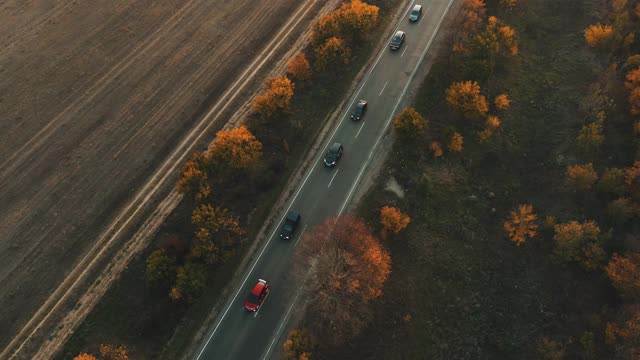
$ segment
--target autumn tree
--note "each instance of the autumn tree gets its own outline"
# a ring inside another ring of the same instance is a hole
[[[462,8],[460,14],[454,21],[451,27],[453,31],[453,52],[465,52],[469,51],[469,44],[472,38],[476,35],[485,19],[486,15],[486,5],[484,0],[465,0],[462,5]]]
[[[635,87],[637,88],[632,89],[629,94],[628,100],[630,108],[630,114],[635,116],[640,115],[640,87]]]
[[[486,79],[493,72],[497,60],[499,56],[514,56],[518,54],[518,40],[515,31],[496,17],[492,16],[488,18],[488,23],[484,31],[475,36],[471,45],[471,57],[466,63],[467,68],[470,76],[476,79]]]
[[[74,360],[98,360],[94,355],[86,353],[81,353],[79,354],[72,359]]]
[[[509,219],[502,224],[512,242],[519,246],[529,240],[535,237],[537,233],[538,225],[536,224],[537,216],[533,211],[533,206],[526,204],[519,206],[517,210],[511,211]]]
[[[494,100],[494,105],[497,110],[505,110],[509,108],[511,101],[508,96],[507,94],[501,94],[497,96],[496,96]]]
[[[462,151],[463,147],[463,139],[462,135],[457,132],[453,132],[451,138],[447,147],[450,152],[454,152],[458,153]]]
[[[627,190],[632,197],[637,200],[640,200],[640,160],[636,160],[633,165],[625,170],[625,185],[627,186]]]
[[[209,264],[214,264],[223,262],[231,256],[237,248],[245,233],[240,226],[238,218],[231,215],[228,209],[213,206],[209,204],[202,204],[193,211],[192,218],[192,222],[196,229],[195,239],[191,249],[192,255],[201,260]]]
[[[583,222],[571,221],[570,222],[556,225],[554,227],[555,234],[553,238],[554,240],[554,253],[566,261],[572,261],[576,262],[586,270],[593,270],[597,269],[605,258],[606,254],[602,247],[605,237],[600,235],[600,228],[592,221]]]
[[[314,332],[318,338],[326,339],[332,343],[339,343],[359,333],[363,327],[371,318],[371,308],[368,303],[382,295],[384,285],[389,276],[391,265],[390,256],[373,235],[371,229],[359,218],[349,215],[330,219],[308,232],[297,251],[297,258],[306,280],[304,288],[308,295],[308,308],[313,310],[309,315]]]
[[[177,190],[181,193],[196,199],[201,200],[209,195],[211,190],[208,181],[207,165],[208,161],[206,153],[199,151],[195,151],[190,157],[183,167],[176,185]]]
[[[438,142],[432,142],[430,145],[430,149],[434,158],[437,158],[443,156],[443,152],[442,145]]]
[[[165,249],[155,249],[146,260],[146,271],[145,276],[148,284],[152,286],[169,285],[174,281],[177,267],[175,257],[169,255]]]
[[[595,24],[587,27],[584,31],[584,36],[587,43],[590,47],[597,48],[603,48],[611,44],[611,41],[614,34],[613,29],[610,25]]]
[[[301,330],[296,329],[289,332],[288,338],[285,341],[283,345],[284,353],[284,360],[310,360],[313,347],[310,337]]]
[[[99,350],[102,360],[128,360],[129,356],[126,347],[122,346],[118,346],[106,344],[100,344]]]
[[[492,137],[499,127],[501,123],[497,116],[490,115],[486,117],[485,124],[485,128],[478,133],[479,141],[482,143],[486,142]]]
[[[315,64],[317,71],[324,71],[329,64],[337,64],[339,63],[348,64],[351,54],[350,49],[342,39],[335,37],[331,37],[314,49],[315,55],[316,55]]]
[[[561,343],[546,337],[543,337],[540,342],[538,346],[538,351],[542,357],[542,360],[561,360],[565,359],[565,350]]]
[[[603,123],[598,121],[584,125],[580,131],[576,140],[577,144],[583,151],[588,152],[594,151],[598,149],[600,145],[604,142],[603,127]]]
[[[569,166],[568,165],[566,173],[567,179],[567,183],[572,187],[578,190],[587,190],[591,189],[593,185],[598,179],[597,175],[591,163],[586,163],[588,164]]]
[[[607,216],[614,224],[621,225],[625,223],[633,217],[638,213],[638,206],[630,198],[622,197],[617,199],[610,202],[607,207],[606,212]]]
[[[295,84],[290,79],[285,76],[268,78],[264,83],[268,87],[265,93],[255,97],[253,103],[253,110],[261,115],[264,119],[272,119],[275,115],[290,112],[292,100],[294,93]]]
[[[208,152],[210,159],[215,163],[233,169],[246,169],[256,164],[260,159],[262,155],[262,143],[243,125],[233,129],[218,131],[214,140],[209,147]]]
[[[169,294],[171,299],[176,302],[183,301],[188,303],[193,301],[196,297],[200,295],[206,284],[207,278],[206,268],[204,264],[188,261],[185,265],[178,268],[177,272],[176,281]]]
[[[625,182],[625,172],[623,169],[615,168],[607,168],[603,173],[598,182],[597,188],[601,191],[610,194],[619,196],[624,194],[627,189]]]
[[[606,272],[613,284],[622,294],[632,296],[636,298],[640,295],[640,254],[634,253],[627,256],[621,256],[617,254],[613,255],[606,268]]]
[[[627,359],[637,359],[640,354],[640,305],[631,305],[624,308],[624,314],[626,319],[620,325],[612,323],[607,324],[605,335],[607,343],[616,345],[620,350],[620,358]]]
[[[310,79],[312,75],[312,72],[310,64],[306,56],[303,52],[299,52],[298,54],[289,60],[287,73],[294,77],[296,79],[304,81]]]
[[[474,81],[466,81],[462,82],[455,82],[446,90],[447,97],[447,101],[453,109],[463,114],[466,118],[473,119],[477,119],[485,116],[488,111],[488,105],[485,96],[480,94],[480,87],[478,83]]]
[[[378,22],[379,7],[368,4],[359,0],[353,0],[349,2],[343,2],[340,8],[333,12],[322,17],[319,21],[315,23],[312,35],[312,43],[317,46],[325,42],[330,38],[334,37],[344,39],[358,40],[362,38],[372,31]]]
[[[409,139],[413,139],[424,131],[427,125],[427,121],[423,118],[421,114],[413,108],[408,108],[401,111],[395,118],[393,123],[393,127],[398,133],[402,138]]]
[[[383,238],[390,232],[394,234],[398,234],[402,230],[407,227],[411,220],[409,216],[405,214],[399,209],[395,207],[387,206],[381,207],[380,216],[380,222],[383,227]]]

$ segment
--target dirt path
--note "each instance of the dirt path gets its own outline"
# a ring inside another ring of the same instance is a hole
[[[222,93],[288,18],[300,3],[293,0],[239,1],[235,2],[194,0],[154,1],[107,0],[95,2],[64,2],[39,1],[29,5],[16,1],[3,4],[0,19],[1,43],[0,58],[0,109],[5,116],[0,121],[0,286],[0,346],[6,347],[15,335],[33,333],[33,326],[45,324],[44,319],[28,322],[68,274],[71,286],[83,278],[77,275],[86,266],[96,266],[98,258],[83,258],[82,254],[100,255],[106,238],[99,233],[117,235],[119,231],[111,221],[117,213],[131,215],[130,200],[150,198],[140,195],[146,188],[139,186],[166,157],[168,153],[193,125],[198,109]],[[38,314],[47,314],[61,301],[60,297]],[[171,180],[176,169],[169,167],[169,176],[158,180]],[[197,139],[193,138],[180,144],[191,147]],[[120,218],[119,226],[128,224]]]

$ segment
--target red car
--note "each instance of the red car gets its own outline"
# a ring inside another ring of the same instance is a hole
[[[267,296],[269,291],[269,285],[266,281],[262,279],[258,279],[258,281],[253,288],[247,297],[244,304],[245,309],[249,311],[254,312],[258,311],[264,300]]]

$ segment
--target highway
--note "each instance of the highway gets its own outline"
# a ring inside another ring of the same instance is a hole
[[[417,23],[409,23],[408,12],[415,0],[401,18],[392,33],[383,35],[390,39],[397,29],[406,32],[406,38],[400,50],[392,51],[387,46],[379,52],[375,61],[351,100],[352,106],[361,98],[369,102],[366,115],[358,122],[350,121],[351,106],[343,115],[333,133],[317,157],[316,165],[310,168],[286,209],[293,209],[302,214],[302,221],[292,241],[284,241],[278,237],[278,230],[287,211],[283,212],[281,221],[273,228],[269,238],[234,289],[217,319],[207,333],[194,358],[198,360],[211,359],[269,359],[282,344],[287,321],[303,299],[299,297],[300,291],[292,285],[291,256],[306,232],[329,217],[343,213],[367,168],[369,162],[395,115],[400,111],[399,107],[412,81],[421,81],[414,78],[420,64],[428,51],[454,0],[432,0],[425,2],[419,1],[424,7],[422,16]],[[263,305],[257,313],[249,313],[243,307],[244,299],[259,277],[270,282],[271,290]],[[334,169],[326,168],[322,161],[326,148],[335,142],[340,142],[344,147],[344,153]]]

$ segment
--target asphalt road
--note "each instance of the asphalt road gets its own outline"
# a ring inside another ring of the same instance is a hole
[[[281,346],[283,330],[292,310],[301,301],[298,290],[290,286],[292,277],[290,263],[292,253],[305,232],[332,216],[342,214],[356,187],[365,172],[366,166],[393,118],[400,110],[399,105],[405,93],[453,1],[449,0],[431,0],[424,4],[423,15],[418,23],[410,23],[406,13],[397,25],[397,30],[405,31],[406,39],[401,49],[393,52],[387,47],[382,51],[352,100],[352,105],[362,98],[369,102],[367,113],[361,121],[355,123],[349,119],[350,108],[343,116],[324,149],[336,141],[344,145],[344,154],[334,169],[325,168],[322,162],[324,151],[319,156],[316,164],[307,174],[288,207],[301,213],[302,221],[292,241],[284,241],[278,238],[279,224],[273,231],[270,238],[252,263],[217,320],[207,334],[196,356],[196,360],[211,359],[269,359],[274,353],[275,348]],[[271,291],[258,313],[249,313],[243,307],[244,299],[259,277],[270,282]],[[394,34],[386,34],[389,38]]]

